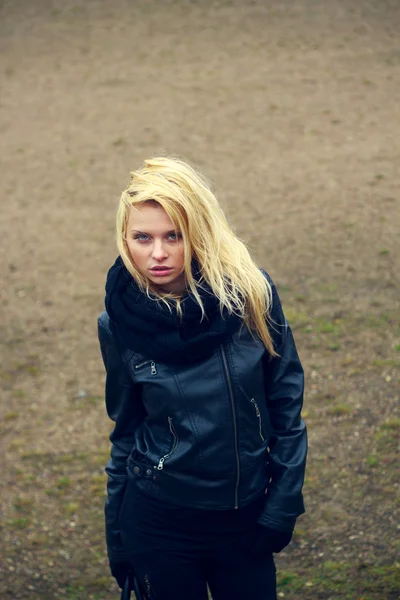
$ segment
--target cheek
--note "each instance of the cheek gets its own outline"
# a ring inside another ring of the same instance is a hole
[[[177,256],[178,260],[182,263],[183,266],[184,260],[184,248],[183,244],[182,244],[177,251]]]
[[[130,243],[128,241],[128,249],[131,256],[134,262],[138,264],[139,263],[144,259],[145,255],[145,248],[141,247],[136,244]]]

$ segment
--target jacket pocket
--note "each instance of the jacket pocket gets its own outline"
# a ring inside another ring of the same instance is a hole
[[[168,460],[174,453],[178,445],[179,441],[174,427],[173,422],[171,417],[168,417],[168,422],[170,431],[172,435],[172,445],[170,450],[168,453],[161,457],[156,468],[157,470],[161,470],[164,468],[164,464],[165,460]]]
[[[136,371],[148,365],[150,369],[151,375],[155,375],[157,374],[157,370],[155,362],[152,360],[146,360],[139,363],[134,366],[135,370]]]
[[[251,398],[250,401],[251,403],[254,407],[255,412],[258,423],[258,432],[260,437],[263,442],[265,441],[265,437],[264,437],[262,420],[260,411],[258,406],[257,403],[254,398]]]

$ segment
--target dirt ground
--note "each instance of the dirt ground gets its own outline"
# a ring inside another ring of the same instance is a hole
[[[2,0],[0,17],[1,271],[1,501],[0,598],[5,599],[117,599],[117,589],[108,573],[103,536],[104,471],[110,426],[103,407],[103,371],[96,336],[96,319],[103,306],[105,272],[116,256],[113,233],[117,199],[132,169],[150,155],[168,152],[181,155],[202,169],[211,179],[237,233],[248,242],[258,263],[269,271],[279,287],[307,374],[305,416],[309,427],[310,449],[305,495],[308,512],[299,521],[292,545],[278,557],[279,598],[381,600],[399,599],[399,445],[400,287],[399,282],[400,210],[400,7],[398,0],[220,0],[113,0]]]

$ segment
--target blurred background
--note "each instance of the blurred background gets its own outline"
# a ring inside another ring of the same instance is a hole
[[[277,558],[280,598],[383,600],[399,598],[398,504],[400,320],[399,270],[400,220],[400,5],[398,0],[163,0],[2,0],[0,16],[1,272],[1,438],[2,454],[0,580],[0,598],[113,599],[119,594],[108,572],[103,532],[104,468],[108,456],[111,422],[106,418],[103,399],[104,372],[97,341],[97,317],[103,307],[105,273],[116,257],[114,218],[119,194],[129,181],[129,171],[153,154],[174,153],[185,158],[209,176],[237,234],[247,242],[258,264],[270,272],[278,286],[306,370],[307,390],[304,415],[310,430],[310,455],[305,491],[307,514],[300,518],[292,545]]]

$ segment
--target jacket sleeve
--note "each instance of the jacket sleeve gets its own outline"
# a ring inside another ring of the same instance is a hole
[[[119,516],[127,480],[126,465],[134,443],[134,434],[136,429],[144,419],[144,411],[140,397],[140,388],[129,375],[127,368],[123,362],[117,348],[112,334],[108,315],[104,311],[98,321],[98,334],[102,356],[106,371],[105,399],[108,416],[115,422],[115,426],[110,436],[111,446],[111,455],[105,469],[107,476],[107,496],[105,506],[105,518],[107,551],[110,560],[121,561],[127,560],[122,544],[119,523]]]
[[[305,512],[302,493],[304,480],[307,450],[307,435],[305,423],[301,417],[304,387],[304,375],[291,330],[285,318],[276,288],[268,275],[272,288],[272,302],[270,328],[275,348],[279,356],[272,358],[266,353],[264,368],[266,397],[272,432],[269,443],[269,458],[270,480],[264,509],[259,519],[260,523],[271,528],[283,531],[292,531],[298,516]]]

